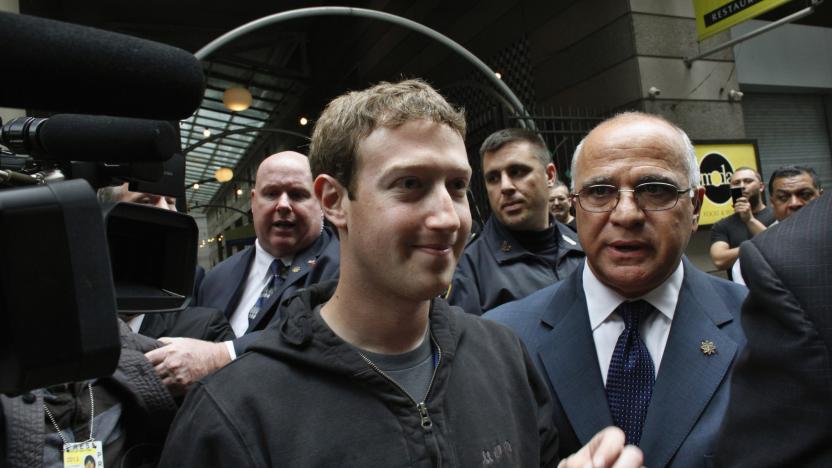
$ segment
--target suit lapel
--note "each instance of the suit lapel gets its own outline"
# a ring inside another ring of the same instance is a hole
[[[645,466],[666,466],[682,444],[725,377],[739,346],[733,339],[720,330],[720,326],[732,320],[731,315],[724,312],[726,306],[719,298],[711,294],[712,289],[708,283],[705,274],[697,270],[685,260],[685,275],[647,416],[640,445],[645,454]],[[715,355],[706,355],[701,349],[702,341],[713,341],[717,351]]]
[[[271,320],[280,301],[284,298],[287,291],[296,289],[295,284],[301,282],[315,265],[315,257],[308,254],[295,258],[292,266],[287,271],[286,277],[276,289],[265,303],[261,311],[250,325],[246,333],[256,330],[264,328]]]
[[[547,306],[541,321],[553,327],[543,339],[537,350],[557,398],[562,406],[581,444],[585,444],[601,429],[612,424],[612,418],[610,413],[590,326],[587,308],[581,280],[582,267],[567,278]]]
[[[227,284],[236,285],[236,289],[230,290],[224,310],[225,315],[229,320],[236,309],[246,285],[247,276],[255,256],[255,246],[249,246],[236,264],[232,268],[229,276],[227,280]]]

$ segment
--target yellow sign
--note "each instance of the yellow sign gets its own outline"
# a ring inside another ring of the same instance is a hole
[[[742,167],[750,167],[759,172],[759,166],[756,148],[754,141],[732,142],[719,142],[697,143],[695,147],[700,170],[700,183],[705,189],[705,194],[699,220],[700,226],[713,224],[721,219],[734,213],[730,192],[730,180],[736,170]]]
[[[753,18],[790,1],[789,0],[693,0],[696,19],[698,37],[700,41],[717,33]]]

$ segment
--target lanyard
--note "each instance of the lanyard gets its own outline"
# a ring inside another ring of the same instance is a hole
[[[94,440],[93,433],[94,435],[94,406],[93,391],[90,383],[88,383],[88,386],[90,398],[90,433],[89,437],[88,442],[93,442]],[[69,444],[64,437],[61,430],[56,421],[52,413],[44,402],[43,405],[45,411],[62,441],[63,441],[64,445]]]

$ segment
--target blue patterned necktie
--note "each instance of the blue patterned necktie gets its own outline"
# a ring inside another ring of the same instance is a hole
[[[270,277],[257,300],[249,313],[249,327],[253,323],[263,306],[268,300],[274,292],[278,289],[281,284],[287,268],[280,259],[274,259],[269,268]]]
[[[653,361],[639,333],[639,323],[655,309],[644,300],[621,303],[616,310],[623,318],[626,327],[618,338],[610,364],[606,386],[607,398],[614,423],[625,432],[627,444],[639,445],[643,426],[652,394],[655,378]]]

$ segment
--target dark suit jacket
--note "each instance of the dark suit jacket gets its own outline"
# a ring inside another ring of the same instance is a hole
[[[699,271],[684,259],[684,278],[670,332],[657,377],[640,444],[645,456],[644,465],[651,467],[702,467],[711,453],[728,401],[728,375],[736,354],[745,341],[738,319],[741,304],[746,292],[745,288]],[[505,324],[522,338],[553,392],[555,404],[553,415],[560,437],[560,456],[564,457],[576,451],[601,429],[613,424],[592,335],[582,282],[583,265],[565,280],[543,289],[521,300],[506,304],[486,314],[486,318]],[[708,356],[699,349],[703,340],[711,340],[715,345],[718,353]]]
[[[178,313],[156,313],[146,314],[139,329],[139,334],[157,339],[161,337],[185,337],[217,342],[235,339],[234,333],[222,311],[213,308],[203,307],[189,307]]]
[[[324,227],[320,237],[310,246],[296,254],[286,278],[265,304],[255,320],[249,327],[245,335],[234,340],[235,351],[238,356],[247,350],[249,345],[259,337],[261,331],[271,325],[276,325],[280,316],[280,304],[296,291],[325,280],[339,278],[339,243],[337,237],[328,227]],[[255,255],[255,246],[250,247],[230,257],[219,264],[206,274],[197,297],[198,305],[217,308],[223,311],[227,319],[230,319],[238,304],[245,287],[246,279]]]
[[[194,285],[192,299],[192,304],[199,304],[199,289],[204,278],[206,273],[204,268],[197,264],[194,280]]]
[[[742,467],[790,466],[813,467],[832,467],[832,321],[832,196],[826,194],[779,224],[741,245],[741,269],[751,293],[743,307],[743,326],[748,338],[748,344],[736,367],[731,390],[731,400],[722,430],[716,460],[719,466]]]

